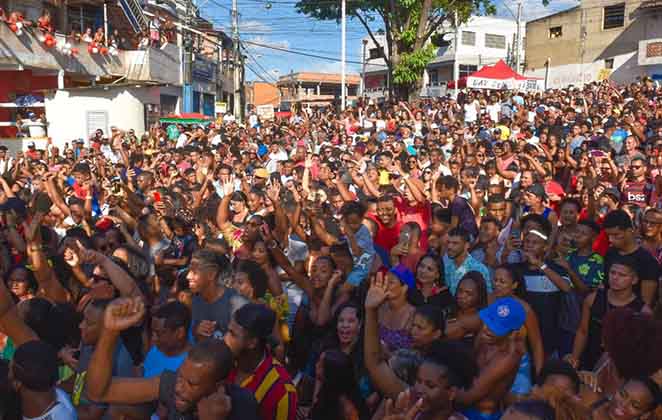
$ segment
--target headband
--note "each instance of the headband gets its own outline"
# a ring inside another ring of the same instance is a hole
[[[533,234],[541,238],[546,241],[548,240],[548,237],[544,234],[536,230],[530,230],[529,233],[532,234]]]

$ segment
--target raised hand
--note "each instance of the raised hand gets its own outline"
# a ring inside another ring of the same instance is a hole
[[[106,257],[105,255],[96,251],[90,249],[86,249],[79,240],[76,240],[76,247],[78,248],[76,251],[80,260],[80,262],[98,265],[102,264],[105,261]]]
[[[387,399],[385,406],[385,415],[384,420],[414,420],[418,415],[421,410],[422,403],[422,399],[412,402],[410,390],[402,391],[398,396],[395,402],[391,399]]]
[[[195,329],[196,336],[207,337],[211,337],[214,333],[216,329],[216,321],[202,320]]]
[[[44,213],[36,213],[33,217],[30,224],[24,223],[25,238],[28,243],[41,243],[41,234],[40,229],[41,223],[43,219]]]
[[[222,185],[224,194],[227,196],[231,195],[234,191],[234,177],[231,176],[227,181],[224,181]]]
[[[141,297],[133,297],[131,298],[122,298],[116,299],[109,304],[106,309],[104,315],[104,327],[109,330],[120,332],[138,324],[142,320],[145,313],[145,307],[144,302]]]
[[[374,310],[378,308],[385,302],[388,297],[388,290],[387,283],[382,272],[378,272],[371,283],[370,287],[367,293],[365,304],[366,309]]]
[[[65,248],[64,253],[64,259],[67,264],[71,267],[74,268],[80,265],[80,259],[78,255],[75,251],[70,248]]]
[[[281,186],[277,183],[273,183],[268,187],[266,192],[269,199],[274,205],[277,205],[280,197]]]
[[[206,397],[201,399],[197,404],[198,418],[201,420],[223,420],[227,418],[232,409],[232,400],[226,393],[223,384],[217,390],[217,391]]]
[[[313,165],[313,162],[312,155],[307,155],[304,164],[306,169],[311,169]]]
[[[333,288],[334,287],[342,281],[343,277],[343,273],[340,269],[336,269],[332,274],[331,278],[329,279],[328,286]]]

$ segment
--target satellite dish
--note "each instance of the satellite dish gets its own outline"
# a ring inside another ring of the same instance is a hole
[[[445,29],[447,29],[451,27],[452,26],[452,22],[450,20],[446,19],[444,19],[441,24],[441,26]]]
[[[455,36],[455,34],[453,33],[446,33],[442,35],[442,40],[446,41],[450,41],[454,40]]]

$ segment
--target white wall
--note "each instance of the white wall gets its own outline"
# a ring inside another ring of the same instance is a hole
[[[468,22],[459,28],[458,56],[462,57],[466,56],[473,57],[481,56],[487,58],[505,58],[509,50],[508,47],[512,45],[514,39],[517,31],[517,25],[515,20],[504,19],[491,17],[476,16],[470,18]],[[504,49],[494,48],[489,48],[485,46],[485,34],[501,35],[505,36],[506,45]],[[476,42],[474,46],[467,45],[463,45],[461,41],[462,37],[462,31],[476,32]],[[522,23],[521,36],[523,38],[525,34],[525,25]],[[524,61],[523,46],[520,45],[522,61]]]
[[[46,114],[49,121],[48,133],[55,144],[61,147],[67,142],[80,138],[87,139],[91,133],[87,132],[87,111],[106,111],[108,115],[108,126],[103,131],[107,134],[111,125],[126,130],[133,128],[138,135],[145,131],[144,120],[144,103],[160,104],[159,88],[118,88],[106,90],[102,88],[74,90],[60,90],[45,99]]]
[[[656,74],[662,74],[662,65],[657,65],[639,66],[637,62],[637,52],[614,56],[614,65],[611,71],[605,70],[604,60],[600,60],[590,63],[555,66],[553,62],[551,64],[547,87],[550,88],[561,88],[571,85],[579,86],[583,83],[589,83],[598,80],[607,76],[611,80],[620,84],[629,83],[633,81],[638,77],[649,76]],[[527,76],[545,78],[545,69],[541,68],[533,71],[526,72]]]

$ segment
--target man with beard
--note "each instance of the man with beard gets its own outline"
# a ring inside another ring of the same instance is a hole
[[[640,231],[642,241],[641,242],[641,246],[652,254],[657,259],[658,263],[662,263],[662,236],[662,211],[655,208],[649,208],[644,214],[641,220]]]
[[[443,257],[443,262],[445,274],[445,282],[454,296],[460,281],[465,274],[471,271],[476,271],[480,273],[485,281],[488,293],[491,293],[493,289],[490,273],[485,265],[476,259],[469,253],[470,237],[469,233],[461,227],[457,227],[450,230],[448,234],[448,241],[446,254]]]
[[[140,379],[112,377],[111,364],[112,357],[119,336],[122,331],[140,322],[145,313],[145,307],[141,298],[122,298],[114,301],[105,309],[103,324],[103,330],[91,361],[87,376],[89,396],[96,401],[114,404],[136,404],[158,401],[167,408],[167,420],[258,420],[257,405],[252,395],[235,386],[223,383],[233,365],[232,351],[220,340],[207,340],[194,346],[176,373],[165,370],[161,375],[151,378]]]

